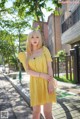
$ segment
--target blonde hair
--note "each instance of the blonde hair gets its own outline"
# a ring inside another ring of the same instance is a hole
[[[25,45],[27,45],[26,50],[29,55],[33,54],[32,53],[32,49],[33,51],[31,43],[31,39],[34,34],[38,36],[39,37],[39,41],[38,48],[39,50],[42,46],[42,40],[41,33],[38,31],[32,31],[28,36],[27,40],[27,44]]]

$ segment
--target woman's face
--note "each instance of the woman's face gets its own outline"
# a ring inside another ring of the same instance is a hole
[[[38,35],[37,34],[33,34],[31,38],[31,43],[33,46],[37,46],[39,42],[39,40],[40,40]]]

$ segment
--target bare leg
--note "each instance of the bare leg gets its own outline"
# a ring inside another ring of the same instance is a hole
[[[47,103],[43,106],[44,114],[46,119],[53,119],[52,114],[52,103]]]
[[[40,106],[34,106],[33,109],[33,119],[40,119],[40,109],[41,111]]]

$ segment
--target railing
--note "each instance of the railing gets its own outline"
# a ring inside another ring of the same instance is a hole
[[[61,61],[59,57],[53,57],[52,68],[53,66],[53,76],[56,77],[61,78],[61,75],[65,75],[66,79],[69,80],[73,80],[77,83],[80,83],[80,47],[79,46],[75,46],[74,48],[70,50],[70,55],[66,55],[62,61]]]
[[[72,57],[70,56],[66,56],[68,55],[65,56],[63,61],[60,61],[59,57],[53,57],[52,68],[53,66],[53,76],[54,76],[57,77],[55,76],[60,77],[61,75],[65,75],[66,77],[66,79],[68,79],[72,80],[73,74],[73,70]]]
[[[71,27],[80,20],[80,5],[79,5],[76,10],[72,13],[70,17],[65,20],[62,24],[62,33],[63,33]]]

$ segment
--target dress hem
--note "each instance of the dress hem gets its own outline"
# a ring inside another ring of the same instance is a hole
[[[31,107],[36,106],[43,105],[47,103],[49,103],[56,104],[57,102],[58,101],[53,102],[55,101],[48,101],[50,102],[46,102],[37,104],[31,105]]]

